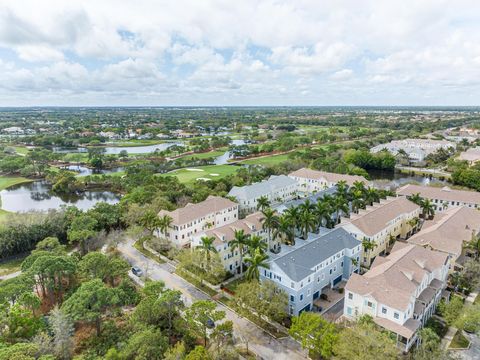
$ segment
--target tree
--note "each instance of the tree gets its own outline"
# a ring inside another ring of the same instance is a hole
[[[348,203],[345,197],[341,196],[337,194],[337,195],[333,197],[331,204],[332,207],[335,213],[335,219],[337,223],[340,223],[340,218],[342,214],[348,214],[349,209],[348,207]]]
[[[339,334],[333,350],[336,359],[343,360],[349,360],[353,359],[360,360],[368,360],[372,359],[381,360],[398,360],[398,351],[394,340],[390,337],[388,333],[380,331],[372,321],[359,321],[357,323],[343,329]]]
[[[104,283],[99,279],[93,279],[82,284],[70,298],[66,300],[62,306],[62,310],[72,317],[73,320],[78,321],[84,321],[93,322],[96,328],[97,336],[101,334],[102,315],[112,307],[116,306],[120,301],[114,289],[106,287]]]
[[[48,237],[37,243],[36,248],[31,252],[34,253],[40,251],[47,251],[52,253],[59,254],[59,255],[65,253],[65,245],[60,244],[59,239],[56,237]]]
[[[423,199],[418,192],[409,196],[408,199],[414,203],[420,206],[422,205]]]
[[[167,237],[167,233],[169,229],[170,229],[173,222],[173,220],[170,216],[166,215],[164,215],[160,217],[158,224],[158,228],[160,232],[165,236],[163,237]]]
[[[442,317],[444,318],[448,325],[453,325],[459,317],[462,312],[464,304],[463,299],[458,296],[453,296],[448,303],[443,300],[442,299],[438,305],[438,310]]]
[[[273,238],[279,238],[284,239],[285,243],[290,244],[294,244],[294,230],[292,225],[289,219],[285,216],[280,216],[278,221],[278,225],[276,229],[274,230],[273,234]]]
[[[72,222],[67,233],[70,243],[79,243],[82,254],[86,254],[89,250],[89,243],[98,233],[97,229],[98,223],[96,219],[89,215],[85,214],[81,214],[75,217]]]
[[[480,259],[480,236],[476,234],[473,231],[471,240],[465,243],[464,248],[473,252],[474,258],[475,260],[479,261]]]
[[[410,359],[415,360],[453,360],[457,358],[453,356],[448,352],[442,348],[441,344],[441,340],[437,334],[430,328],[427,327],[420,330],[419,335],[420,340],[419,345],[415,348],[411,354]]]
[[[464,265],[464,267],[459,274],[461,285],[465,288],[469,290],[473,290],[477,289],[480,285],[480,262],[472,260],[468,260]]]
[[[8,342],[12,343],[21,340],[26,340],[30,339],[43,329],[44,324],[41,318],[35,316],[30,310],[23,307],[18,304],[13,305],[5,304],[0,305],[0,338],[2,342]]]
[[[247,270],[245,274],[246,279],[250,280],[259,279],[259,267],[267,268],[268,270],[269,264],[265,261],[268,260],[268,255],[264,253],[258,248],[249,256],[245,258],[245,262],[249,265]]]
[[[98,278],[108,283],[113,286],[116,279],[125,277],[130,269],[130,265],[124,259],[113,256],[111,257],[99,252],[90,252],[82,258],[78,264],[79,272],[84,278],[91,279]]]
[[[331,209],[329,203],[324,201],[321,199],[319,199],[316,204],[315,207],[314,212],[317,219],[317,226],[318,228],[322,227],[326,227],[329,226],[332,221],[331,218]]]
[[[155,212],[151,209],[147,209],[144,213],[139,220],[139,224],[143,227],[149,232],[152,237],[153,235],[154,231],[159,228],[162,224],[156,212]]]
[[[211,254],[213,253],[217,253],[217,250],[214,245],[215,237],[202,236],[200,240],[201,242],[199,247],[197,248],[204,254],[206,261],[206,266],[202,267],[208,272],[211,266]]]
[[[158,360],[163,359],[163,355],[168,347],[168,339],[162,334],[160,330],[153,327],[148,327],[135,333],[129,338],[127,343],[121,352],[121,356],[126,359],[149,360]]]
[[[375,248],[377,245],[375,241],[364,238],[362,241],[362,245],[365,253],[367,253]]]
[[[365,202],[370,205],[373,205],[374,202],[379,202],[380,200],[380,196],[379,192],[374,188],[370,187],[365,190]]]
[[[267,249],[267,245],[263,239],[259,236],[258,235],[254,235],[249,238],[248,243],[248,251],[250,255],[254,254],[256,249],[258,249],[262,252],[265,252]]]
[[[290,207],[284,211],[283,215],[286,220],[291,226],[291,232],[295,238],[295,232],[297,228],[297,226],[299,215],[299,211],[298,207]]]
[[[312,211],[310,210],[305,209],[300,213],[298,221],[299,221],[299,226],[301,230],[302,236],[302,237],[305,241],[308,237],[308,232],[314,231],[317,223],[317,219]]]
[[[455,321],[454,325],[459,329],[463,329],[473,333],[478,333],[480,330],[480,304],[474,304],[470,304],[465,306],[461,314]]]
[[[268,237],[267,248],[269,252],[271,249],[272,231],[277,227],[278,223],[278,218],[275,214],[275,211],[270,208],[266,208],[266,209],[262,211],[263,216],[262,221],[261,219],[263,228],[267,230],[267,235]]]
[[[48,320],[53,336],[53,345],[55,356],[59,359],[67,360],[72,358],[73,349],[74,345],[73,339],[74,329],[73,324],[70,319],[65,313],[56,306],[50,313]]]
[[[289,334],[295,339],[299,341],[304,349],[308,349],[310,357],[315,358],[321,357],[324,358],[330,358],[333,354],[333,349],[338,337],[338,331],[334,325],[315,313],[309,312],[303,312],[299,316],[292,317],[292,324],[289,330]]]
[[[160,298],[156,301],[157,305],[161,310],[161,314],[166,318],[167,324],[167,331],[170,336],[172,332],[173,322],[175,317],[179,316],[180,312],[184,305],[182,298],[182,293],[177,290],[172,290],[168,289],[161,294]]]
[[[170,347],[165,353],[164,356],[164,360],[184,360],[186,356],[186,349],[185,344],[181,341],[180,341],[176,343],[174,347]]]
[[[422,210],[422,215],[425,219],[429,219],[433,217],[435,213],[434,206],[428,199],[423,199],[420,205],[420,206]]]
[[[235,230],[234,234],[234,238],[229,244],[232,250],[238,249],[240,257],[240,273],[243,273],[243,258],[245,250],[245,249],[248,245],[249,241],[249,236],[245,234],[244,229],[239,229],[241,230]]]
[[[204,345],[207,346],[208,334],[208,321],[217,321],[222,320],[225,316],[225,311],[216,311],[216,305],[214,302],[207,300],[200,300],[193,303],[185,312],[185,317],[189,326],[189,328],[195,335],[204,338]]]
[[[265,196],[261,196],[257,201],[257,210],[264,211],[268,208],[269,208],[271,204],[270,203],[269,199]]]
[[[186,356],[185,360],[210,360],[212,359],[205,347],[201,346],[197,346]]]

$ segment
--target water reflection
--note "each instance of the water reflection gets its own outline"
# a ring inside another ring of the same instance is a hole
[[[121,197],[111,192],[105,191],[87,191],[83,193],[73,194],[54,194],[51,190],[50,185],[44,181],[36,181],[34,182],[21,184],[13,186],[0,192],[1,201],[2,205],[2,209],[12,212],[23,212],[31,210],[37,210],[42,211],[52,209],[58,209],[62,205],[74,205],[83,210],[87,210],[91,208],[98,202],[106,202],[112,204],[117,203]]]
[[[104,147],[105,151],[105,154],[120,154],[120,152],[125,151],[129,154],[135,154],[150,153],[156,151],[156,150],[161,151],[165,150],[172,146],[176,145],[180,146],[184,146],[184,142],[169,142],[159,144],[142,146],[124,147],[114,147],[110,146]],[[83,147],[74,148],[70,148],[54,147],[52,150],[59,153],[84,153],[88,152],[87,148]]]
[[[445,180],[441,180],[438,178],[426,176],[426,177],[419,175],[412,175],[395,171],[396,172],[378,171],[374,171],[370,170],[369,173],[370,178],[375,186],[379,188],[388,189],[394,189],[399,187],[408,183],[417,183],[421,185],[433,185],[437,184],[442,185],[448,185],[448,182]]]

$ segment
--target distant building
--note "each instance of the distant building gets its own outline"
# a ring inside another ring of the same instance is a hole
[[[415,226],[410,221],[419,217],[421,210],[419,206],[403,197],[393,197],[376,203],[372,206],[367,206],[365,210],[360,210],[358,214],[351,214],[351,218],[342,218],[340,226],[353,235],[360,241],[366,240],[374,243],[375,247],[363,254],[362,263],[364,266],[369,267],[374,259],[379,255],[385,255],[390,247],[396,239],[406,239],[415,232]]]
[[[470,148],[466,151],[462,152],[458,158],[459,160],[463,160],[468,162],[470,166],[474,164],[480,160],[480,147],[473,147],[475,148]]]
[[[2,132],[12,135],[22,135],[26,132],[20,127],[14,126],[15,127],[10,127],[2,129]]]
[[[410,196],[418,193],[422,198],[430,200],[437,211],[443,211],[451,207],[462,206],[466,206],[472,208],[476,208],[480,207],[480,193],[474,191],[456,190],[447,186],[440,188],[441,187],[425,186],[408,184],[396,190],[397,195],[406,196]]]
[[[293,179],[284,175],[274,176],[272,175],[269,179],[249,185],[241,187],[234,186],[230,191],[228,195],[235,198],[239,204],[240,210],[242,214],[246,214],[251,213],[257,210],[257,203],[259,198],[266,197],[270,202],[273,205],[288,201],[298,196],[297,192],[298,188],[297,182]]]
[[[377,257],[373,263],[371,269],[363,275],[352,274],[345,288],[344,317],[351,319],[356,319],[363,315],[371,315],[375,323],[396,335],[397,346],[404,351],[408,351],[418,340],[418,332],[433,314],[445,288],[448,274],[448,255],[440,252],[433,251],[414,245],[397,242],[394,246],[390,255],[386,257]]]
[[[288,294],[289,302],[289,314],[297,315],[303,311],[312,311],[315,300],[319,299],[322,291],[332,287],[349,278],[352,273],[358,271],[358,266],[354,265],[352,259],[358,264],[362,250],[361,242],[357,240],[342,228],[337,228],[320,235],[314,234],[306,241],[297,238],[295,246],[282,246],[282,251],[277,255],[270,255],[269,269],[261,268],[260,273],[260,281],[271,281]]]
[[[480,235],[480,211],[475,209],[461,206],[463,207],[453,207],[441,213],[437,213],[432,220],[426,220],[420,231],[407,240],[409,243],[421,246],[430,249],[443,252],[450,255],[451,261],[450,271],[458,271],[462,269],[463,264],[466,259],[465,255],[469,255],[469,252],[464,250],[464,243],[471,241],[473,237]]]
[[[450,148],[454,148],[455,144],[452,142],[444,140],[420,139],[405,139],[403,140],[395,140],[385,144],[378,145],[370,149],[373,154],[381,151],[386,150],[396,156],[403,150],[408,156],[410,162],[414,165],[423,165],[426,157],[442,148],[446,150]]]
[[[180,247],[189,246],[194,236],[208,229],[214,229],[238,220],[238,204],[228,199],[216,196],[209,196],[206,200],[199,203],[193,204],[189,203],[185,207],[171,211],[163,210],[159,212],[159,216],[167,215],[173,219],[171,227],[167,233],[167,237],[175,246]]]
[[[267,232],[263,228],[263,222],[262,224],[263,215],[260,211],[247,216],[246,218],[216,228],[203,231],[192,237],[192,247],[197,247],[201,245],[201,238],[205,236],[215,238],[214,245],[224,266],[225,270],[235,273],[240,271],[240,256],[238,247],[234,251],[229,245],[230,242],[235,239],[235,231],[243,230],[245,235],[253,236],[256,235],[266,239]]]
[[[365,178],[361,176],[332,173],[323,171],[314,170],[306,168],[302,168],[291,173],[288,176],[298,182],[299,191],[308,193],[312,193],[330,188],[335,185],[340,181],[345,181],[350,187],[356,182],[362,182],[366,185],[370,184]]]

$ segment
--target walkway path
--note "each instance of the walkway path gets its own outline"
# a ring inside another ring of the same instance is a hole
[[[244,318],[241,317],[220,303],[217,303],[218,310],[225,311],[227,320],[231,320],[234,324],[234,332],[244,338],[248,338],[248,345],[251,350],[266,360],[295,360],[306,359],[307,356],[298,343],[289,337],[282,339],[276,339],[272,337],[259,327]],[[132,265],[139,266],[147,276],[154,280],[162,280],[168,288],[181,291],[183,295],[185,303],[189,306],[193,301],[210,299],[210,297],[185,280],[174,273],[175,268],[171,265],[167,263],[160,264],[146,257],[133,247],[133,241],[129,240],[118,246],[118,249],[129,262]]]

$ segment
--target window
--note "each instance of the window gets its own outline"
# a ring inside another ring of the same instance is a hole
[[[293,282],[291,282],[291,288],[295,288],[295,286]]]
[[[384,307],[382,307],[382,314],[387,314],[387,309]]]
[[[394,318],[397,319],[399,319],[399,315],[396,311],[394,314]]]
[[[307,291],[307,295],[308,297],[311,293],[311,291],[309,288]]]
[[[351,307],[347,307],[347,313],[348,315],[352,315],[352,308]]]
[[[373,303],[369,301],[367,301],[367,306],[371,308],[373,307]]]
[[[330,269],[329,272],[329,274],[332,274],[332,269]]]
[[[300,301],[303,301],[303,294],[300,294]]]
[[[290,301],[293,302],[295,301],[295,296],[294,295],[290,295]]]
[[[349,293],[348,295],[348,299],[352,300],[353,298],[353,293]]]

